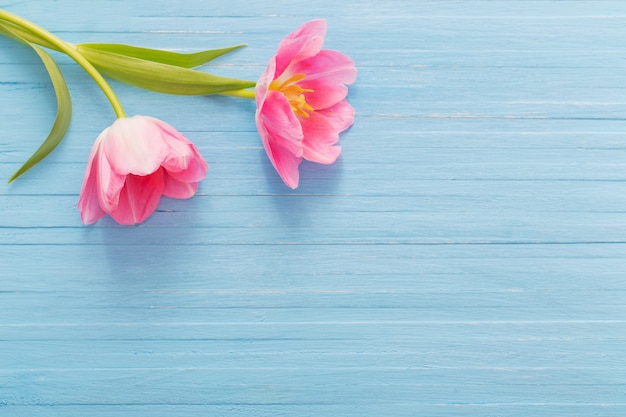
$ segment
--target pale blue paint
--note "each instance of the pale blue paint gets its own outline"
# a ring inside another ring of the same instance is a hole
[[[167,120],[196,143],[210,163],[210,174],[192,201],[163,200],[158,211],[141,227],[120,227],[107,218],[88,228],[81,225],[75,206],[91,142],[114,117],[101,93],[71,61],[59,56],[77,108],[68,137],[52,156],[12,185],[0,184],[0,416],[327,416],[392,417],[415,416],[626,416],[626,3],[621,1],[352,1],[282,2],[130,1],[48,2],[41,0],[0,5],[44,25],[72,42],[104,41],[189,51],[246,42],[250,46],[210,65],[208,69],[222,75],[256,79],[282,37],[311,17],[328,18],[327,46],[347,53],[357,62],[359,77],[349,94],[358,114],[355,125],[341,138],[344,154],[335,166],[303,165],[301,187],[293,192],[282,185],[266,158],[254,127],[254,103],[224,98],[164,96],[113,83],[129,114],[142,113]],[[6,179],[36,147],[54,119],[54,97],[37,58],[26,48],[0,38],[0,178]]]

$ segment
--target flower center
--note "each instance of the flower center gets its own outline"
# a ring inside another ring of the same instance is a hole
[[[299,73],[301,74],[296,74],[283,81],[279,78],[273,80],[269,86],[269,89],[281,92],[286,97],[290,104],[293,111],[297,115],[307,118],[309,117],[309,113],[315,109],[306,102],[304,95],[304,93],[314,92],[314,90],[300,87],[297,82],[305,78],[307,74]]]

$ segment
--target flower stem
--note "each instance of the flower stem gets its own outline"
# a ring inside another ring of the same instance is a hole
[[[10,23],[46,40],[58,50],[68,55],[84,69],[92,78],[101,89],[111,104],[117,117],[120,118],[126,117],[124,111],[118,99],[112,89],[95,67],[76,50],[75,46],[64,41],[55,35],[27,20],[4,10],[0,9],[0,20]]]
[[[255,99],[255,92],[254,90],[244,89],[240,89],[242,90],[237,90],[225,91],[218,94],[222,95],[236,97],[250,99]]]

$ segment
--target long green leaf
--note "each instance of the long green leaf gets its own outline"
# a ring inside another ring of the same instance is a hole
[[[47,40],[37,34],[20,27],[11,23],[7,22],[0,22],[0,33],[4,35],[20,42],[29,44],[34,43],[47,48],[55,50],[58,50],[58,48]]]
[[[69,127],[71,118],[72,110],[71,98],[69,90],[61,72],[58,66],[52,57],[45,51],[28,41],[22,40],[25,43],[29,44],[37,53],[41,59],[49,73],[56,95],[58,108],[56,117],[54,123],[48,136],[41,145],[27,161],[12,175],[8,181],[10,183],[34,166],[44,158],[57,147],[64,137]]]
[[[77,46],[105,52],[117,54],[149,61],[156,62],[186,68],[193,68],[204,64],[218,57],[231,52],[245,46],[243,44],[225,48],[206,50],[193,53],[179,53],[155,49],[151,49],[122,44],[92,43],[76,45]]]
[[[253,87],[255,82],[222,77],[186,68],[137,58],[91,48],[84,45],[77,45],[77,50],[104,74],[119,81],[148,90],[164,93],[180,95],[202,95],[215,94],[226,91],[237,90]]]

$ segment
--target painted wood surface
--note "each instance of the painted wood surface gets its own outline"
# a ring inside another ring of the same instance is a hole
[[[139,227],[123,227],[106,218],[91,227],[82,226],[75,206],[92,140],[114,120],[105,98],[74,63],[55,53],[68,80],[76,109],[68,138],[47,160],[10,186],[4,182],[40,143],[54,119],[54,95],[45,73],[31,50],[0,38],[0,248],[0,416],[377,416],[626,416],[626,1],[272,1],[50,1],[2,2],[1,7],[37,22],[71,42],[120,42],[186,52],[247,42],[248,47],[204,67],[220,75],[257,79],[282,37],[310,18],[326,17],[330,26],[325,46],[351,55],[360,73],[348,96],[357,111],[356,124],[342,136],[343,155],[334,166],[303,164],[299,190],[286,189],[267,160],[254,125],[254,102],[228,98],[166,96],[112,83],[129,114],[157,116],[175,126],[196,143],[210,164],[209,175],[192,201],[163,200],[154,216]]]

